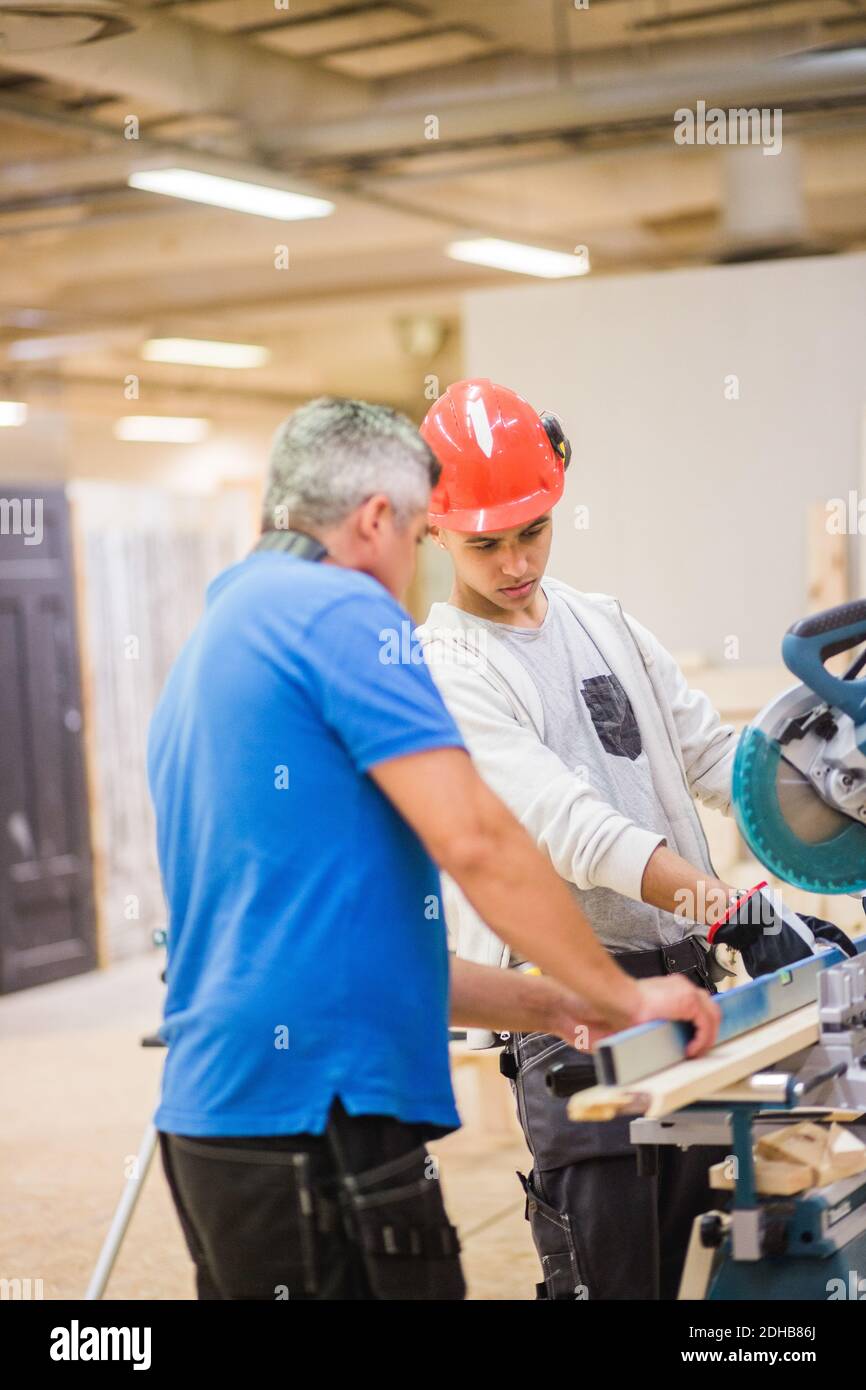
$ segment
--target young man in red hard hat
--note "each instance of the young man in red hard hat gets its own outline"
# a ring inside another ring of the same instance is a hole
[[[721,970],[707,944],[715,940],[736,946],[753,976],[809,954],[829,924],[799,918],[756,891],[742,896],[716,877],[694,801],[728,812],[736,737],[702,693],[690,689],[673,659],[647,629],[625,614],[616,598],[580,592],[545,575],[552,537],[552,509],[561,497],[571,450],[558,417],[538,413],[515,393],[484,379],[453,385],[430,409],[420,431],[443,467],[429,510],[432,534],[453,560],[454,578],[449,602],[434,604],[423,630],[426,657],[480,772],[545,850],[604,944],[627,971],[638,978],[680,971],[712,992]],[[575,1125],[544,1084],[550,1064],[566,1059],[584,1069],[587,1086],[594,1082],[593,1061],[550,1034],[513,1034],[507,1041],[501,1069],[514,1083],[520,1119],[535,1165],[526,1180],[527,1214],[544,1272],[540,1298],[675,1298],[693,1218],[711,1204],[706,1171],[723,1150],[661,1148],[655,1177],[639,1176],[627,1120]],[[449,928],[459,956],[505,967],[526,963],[495,936],[453,883],[444,895]],[[494,1042],[490,1034],[473,1039],[480,1047]]]

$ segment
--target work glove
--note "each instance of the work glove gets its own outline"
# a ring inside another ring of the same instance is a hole
[[[767,884],[763,882],[738,898],[722,919],[709,929],[707,939],[710,946],[727,945],[739,951],[750,977],[755,978],[816,954],[823,948],[839,947],[846,955],[853,956],[857,953],[854,945],[841,929],[822,919],[795,913],[785,907],[779,895],[766,892]]]

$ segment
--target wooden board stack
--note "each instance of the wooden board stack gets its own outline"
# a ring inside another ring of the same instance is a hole
[[[828,1126],[807,1121],[793,1126],[786,1126],[758,1138],[754,1147],[756,1185],[758,1192],[767,1195],[788,1195],[814,1187],[823,1186],[866,1170],[866,1145],[851,1131],[835,1123]],[[710,1167],[710,1185],[715,1189],[732,1190],[735,1184],[731,1159],[727,1159]]]

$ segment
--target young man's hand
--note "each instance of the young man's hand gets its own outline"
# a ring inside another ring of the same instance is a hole
[[[686,1050],[686,1055],[691,1058],[701,1054],[713,1045],[716,1039],[721,1015],[718,1007],[705,989],[696,986],[679,974],[649,978],[637,982],[640,993],[640,1002],[637,1013],[631,1022],[635,1025],[660,1019],[683,1021],[693,1025],[695,1032]]]

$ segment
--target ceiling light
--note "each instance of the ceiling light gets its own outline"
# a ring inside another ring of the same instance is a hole
[[[323,217],[332,213],[336,206],[329,201],[275,187],[233,179],[184,168],[161,168],[134,172],[128,176],[128,186],[183,199],[284,221]]]
[[[447,254],[453,259],[543,278],[561,278],[585,275],[590,270],[588,254],[575,255],[554,251],[545,248],[492,238],[481,238],[454,242],[447,247]]]
[[[101,351],[107,346],[105,333],[91,334],[36,336],[14,340],[8,346],[7,350],[9,358],[16,361],[33,361],[48,360]]]
[[[249,344],[181,338],[159,338],[148,340],[143,346],[141,355],[147,361],[235,369],[247,369],[265,365],[271,359],[270,351],[263,347]]]
[[[0,401],[0,427],[14,427],[23,425],[27,420],[28,408],[26,404],[20,402],[6,401]]]
[[[174,443],[179,444],[201,442],[208,433],[209,423],[206,419],[191,417],[129,416],[117,420],[114,425],[114,434],[117,439],[128,442]]]

